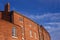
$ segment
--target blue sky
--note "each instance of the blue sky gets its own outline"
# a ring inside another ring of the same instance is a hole
[[[0,10],[4,10],[4,6],[8,1],[10,3],[11,7],[10,6],[11,9],[9,10],[14,10],[30,18],[39,24],[44,26],[49,33],[50,33],[51,37],[52,40],[60,40],[60,0],[0,0]]]

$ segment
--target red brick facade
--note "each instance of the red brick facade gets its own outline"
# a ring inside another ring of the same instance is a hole
[[[20,14],[15,11],[10,11],[10,4],[8,3],[5,7],[5,11],[0,11],[0,40],[50,40],[50,36],[48,32],[40,25],[39,25],[30,19]],[[14,26],[14,30],[13,28]],[[12,36],[12,34],[13,34],[13,35]]]

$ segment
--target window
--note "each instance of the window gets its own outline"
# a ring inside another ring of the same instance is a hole
[[[22,40],[24,40],[24,37],[22,37]]]
[[[33,27],[31,26],[33,25],[29,24],[30,27]]]
[[[43,35],[41,32],[40,36],[40,40],[44,40]]]
[[[34,33],[35,39],[37,39],[37,37],[36,33]]]
[[[16,27],[13,27],[12,30],[12,36],[16,37]]]
[[[41,32],[41,30],[38,31]]]
[[[21,25],[20,25],[22,29],[23,31],[24,29],[25,28]]]
[[[32,37],[32,31],[30,29],[30,37]]]
[[[24,32],[22,32],[23,37],[24,36]]]
[[[21,26],[22,29],[23,27],[23,25],[19,25]]]
[[[23,25],[19,25],[21,26],[21,30],[23,36],[24,34],[24,29]]]
[[[23,22],[23,18],[19,18],[20,21]]]
[[[41,36],[40,40],[44,40]]]
[[[23,18],[19,18],[20,23],[23,23]]]

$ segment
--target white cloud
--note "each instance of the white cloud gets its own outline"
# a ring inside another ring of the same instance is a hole
[[[57,21],[60,20],[60,13],[46,13],[48,14],[38,15],[25,15],[28,17],[32,19],[34,19],[38,21],[46,19],[53,20],[51,23],[50,20],[48,24],[48,22],[44,22],[43,25],[49,32],[54,32],[52,31],[60,30],[60,22],[55,22]],[[53,23],[53,21],[54,21],[54,22]],[[55,20],[56,20],[56,21],[55,21]]]
[[[48,19],[49,18],[51,20],[56,20],[60,19],[60,13],[46,13],[48,14],[38,15],[25,15],[28,16],[30,18],[35,19],[39,19],[40,20],[45,18]]]
[[[45,23],[44,26],[49,32],[51,32],[55,31],[60,30],[60,22],[52,22],[48,23]]]
[[[51,29],[51,27],[49,26],[45,26],[46,29]]]
[[[49,22],[51,23],[47,23],[45,24],[54,25],[60,25],[60,22]]]
[[[60,20],[60,13],[46,13],[48,14],[38,15],[25,15],[32,19],[34,19],[38,21],[41,20],[50,19],[48,20],[53,20],[54,22],[50,22],[48,23],[46,22],[42,24],[44,25],[46,29],[52,29],[53,30],[55,26],[56,26],[60,27],[60,22],[55,22],[57,21]],[[51,26],[52,26],[52,27],[51,28]],[[56,21],[55,21],[55,20],[56,20]]]

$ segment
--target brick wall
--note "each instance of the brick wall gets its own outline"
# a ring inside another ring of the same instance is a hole
[[[21,27],[15,25],[3,20],[0,20],[0,40],[22,40],[22,39],[21,36],[22,38]],[[12,37],[12,27],[16,27],[16,34],[17,36],[16,37]]]
[[[30,20],[24,16],[21,15],[16,12],[13,12],[14,16],[13,14],[14,18],[13,16],[14,20],[14,24],[18,25],[22,27],[22,25],[24,29],[22,31],[24,30],[24,35],[25,33],[24,37],[23,35],[24,39],[29,40],[39,40],[38,32],[38,28],[37,24]],[[32,36],[34,37],[30,37],[30,33],[29,33],[31,29],[32,33]],[[36,37],[37,37],[36,39],[34,33],[36,33]],[[22,20],[21,21],[21,19],[22,19]]]

